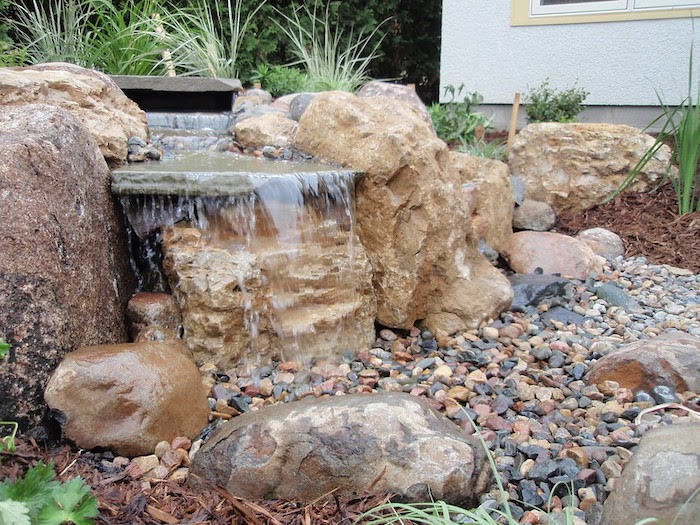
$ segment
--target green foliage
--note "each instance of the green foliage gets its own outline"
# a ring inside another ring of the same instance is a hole
[[[305,90],[309,84],[308,76],[302,71],[294,67],[276,66],[271,67],[263,63],[256,68],[250,78],[250,82],[260,82],[263,88],[268,91],[275,97],[293,93],[297,93]]]
[[[0,421],[0,427],[7,426],[11,426],[13,429],[9,435],[5,436],[0,439],[0,452],[14,453],[16,448],[15,441],[16,434],[18,430],[18,423],[11,421]]]
[[[8,351],[11,347],[11,344],[7,343],[3,338],[0,338],[0,360],[2,360]]]
[[[388,20],[381,22],[371,30],[361,29],[357,31],[352,27],[346,32],[341,29],[336,18],[332,17],[330,3],[319,13],[318,2],[314,2],[313,9],[305,5],[295,8],[289,16],[281,10],[277,11],[285,23],[275,22],[289,39],[292,52],[297,59],[294,63],[304,67],[309,79],[309,89],[316,91],[335,90],[354,91],[369,79],[368,69],[370,64],[378,55],[378,49],[383,39],[381,28]],[[373,44],[372,42],[376,35],[380,39]]]
[[[583,109],[583,103],[589,94],[586,90],[575,86],[560,91],[553,88],[549,85],[549,79],[545,79],[540,86],[530,89],[525,98],[527,118],[528,122],[571,122],[576,121],[578,115]]]
[[[438,137],[447,143],[460,143],[465,144],[475,142],[478,130],[484,130],[489,126],[490,120],[482,114],[475,112],[474,107],[484,101],[482,96],[478,92],[466,93],[464,83],[457,88],[452,85],[445,87],[445,93],[451,96],[450,102],[444,104],[434,103],[427,107]],[[454,99],[463,96],[463,100],[454,103]]]
[[[23,66],[27,61],[27,53],[25,48],[20,48],[14,47],[12,43],[5,41],[0,41],[0,67]]]
[[[26,51],[27,59],[29,63],[38,63],[56,61],[70,62],[83,66],[90,65],[85,62],[85,46],[84,35],[89,32],[88,23],[90,17],[94,12],[89,2],[81,0],[55,0],[45,3],[32,0],[28,4],[19,3],[15,4],[15,19],[5,21],[10,24],[16,39]]]
[[[693,100],[693,50],[691,45],[689,64],[688,96],[675,108],[666,105],[658,93],[658,97],[663,109],[663,114],[651,123],[650,127],[660,121],[664,124],[654,143],[636,164],[619,188],[602,203],[608,202],[631,186],[649,162],[653,159],[666,142],[672,142],[672,154],[667,169],[667,174],[674,186],[677,199],[677,211],[679,215],[700,211],[700,100]],[[674,176],[672,165],[677,165],[677,172]],[[700,80],[697,87],[700,94]]]
[[[94,12],[88,23],[88,32],[84,35],[85,45],[83,61],[91,67],[109,74],[132,75],[146,75],[154,73],[158,61],[161,57],[162,46],[157,41],[146,34],[151,17],[162,9],[157,0],[127,0],[120,8],[109,0],[87,0]]]
[[[501,161],[505,161],[507,156],[506,149],[506,142],[503,140],[499,140],[487,141],[483,139],[477,139],[472,142],[464,142],[457,148],[460,152],[468,154],[475,157],[489,158]]]
[[[94,523],[93,519],[98,513],[98,502],[80,477],[63,483],[56,480],[56,475],[52,464],[46,465],[41,462],[28,470],[25,477],[13,482],[8,480],[0,483],[0,523],[19,524],[60,525],[64,524],[87,525]]]

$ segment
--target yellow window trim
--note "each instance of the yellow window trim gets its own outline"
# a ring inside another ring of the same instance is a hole
[[[558,15],[530,17],[529,12],[530,0],[511,0],[511,26],[524,26],[549,25],[606,22],[640,20],[682,18],[700,17],[700,9],[694,8],[660,9],[654,10],[619,12],[573,15]]]

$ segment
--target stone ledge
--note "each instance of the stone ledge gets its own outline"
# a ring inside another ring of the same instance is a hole
[[[111,75],[111,77],[122,90],[142,90],[162,92],[186,92],[190,93],[213,92],[238,92],[242,91],[242,85],[239,79],[229,79],[202,77],[195,77],[183,76],[177,77],[155,76]]]

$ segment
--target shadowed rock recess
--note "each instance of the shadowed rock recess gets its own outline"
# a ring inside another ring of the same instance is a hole
[[[302,117],[294,141],[295,147],[312,154],[363,171],[365,176],[358,185],[356,211],[359,237],[366,250],[374,271],[374,288],[377,298],[379,323],[396,328],[409,328],[421,320],[432,329],[440,328],[450,332],[477,325],[488,318],[494,318],[510,304],[512,291],[507,281],[477,250],[478,237],[470,221],[472,196],[462,186],[459,170],[453,167],[452,158],[444,142],[437,138],[418,110],[384,97],[361,98],[347,93],[329,92],[317,95]]]

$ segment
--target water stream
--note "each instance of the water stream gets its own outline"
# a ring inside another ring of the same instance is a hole
[[[162,162],[128,165],[113,172],[113,192],[119,196],[131,230],[133,267],[138,277],[139,291],[172,291],[183,309],[185,339],[198,358],[230,366],[243,360],[254,366],[269,359],[306,360],[355,349],[373,337],[372,302],[366,296],[371,286],[370,268],[354,230],[354,188],[358,173],[321,164],[266,160],[220,152],[197,152],[169,153]]]

